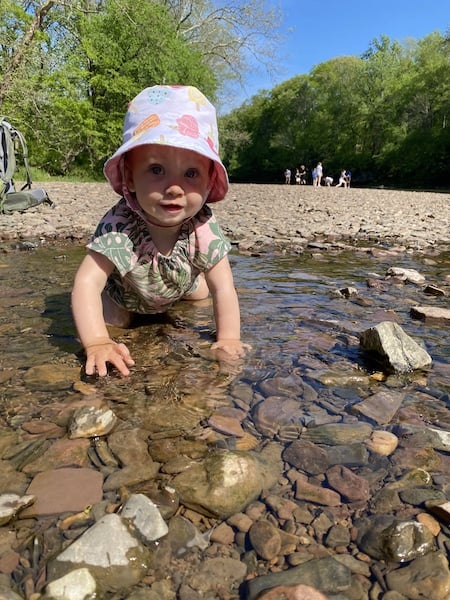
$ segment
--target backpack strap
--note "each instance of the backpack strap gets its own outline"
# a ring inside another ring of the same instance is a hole
[[[29,167],[28,158],[28,151],[26,142],[24,137],[22,133],[18,130],[14,129],[13,135],[18,139],[21,145],[22,149],[22,155],[25,168],[26,172],[26,183],[22,186],[21,191],[27,189],[31,189],[32,182],[31,175]]]
[[[16,168],[15,150],[14,141],[12,135],[12,127],[2,116],[0,119],[0,129],[1,139],[0,158],[2,161],[3,165],[0,171],[1,178],[4,185],[4,191],[7,192],[9,188],[9,185],[13,178]]]

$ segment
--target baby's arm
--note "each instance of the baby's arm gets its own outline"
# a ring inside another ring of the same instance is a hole
[[[242,343],[240,339],[240,312],[238,298],[234,285],[232,272],[227,256],[225,256],[205,274],[206,281],[212,297],[217,334],[216,341],[212,346],[212,350],[222,350],[233,358],[239,358],[245,355],[245,351],[252,347],[247,344]]]
[[[108,277],[115,266],[107,258],[96,252],[90,251],[86,256],[80,266],[75,277],[74,286],[72,292],[72,308],[75,324],[82,344],[85,349],[87,357],[85,370],[88,375],[94,374],[96,370],[100,376],[104,376],[108,373],[106,363],[111,363],[124,375],[129,375],[128,367],[134,364],[128,349],[124,344],[118,344],[110,339],[103,315],[103,308],[101,296]]]

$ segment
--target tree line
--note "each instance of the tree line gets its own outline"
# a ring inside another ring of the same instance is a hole
[[[355,185],[382,185],[395,187],[450,188],[450,33],[444,36],[436,32],[418,40],[410,40],[403,45],[384,36],[372,41],[362,57],[340,57],[320,64],[307,75],[299,75],[268,91],[263,91],[222,119],[222,145],[226,162],[231,178],[236,181],[282,182],[285,168],[293,170],[304,163],[310,170],[321,160],[325,173],[336,178],[342,169],[350,169]]]
[[[276,61],[276,47],[281,16],[266,0],[63,0],[2,0],[0,7],[0,113],[25,134],[28,143],[31,165],[50,175],[101,179],[103,163],[120,142],[124,115],[128,101],[146,86],[157,84],[187,84],[197,86],[217,104],[241,84],[256,58],[263,68],[271,68]],[[403,44],[384,36],[372,41],[363,56],[340,57],[317,65],[309,74],[297,76],[269,90],[264,90],[219,119],[223,159],[233,182],[281,182],[284,170],[305,164],[310,169],[321,160],[325,173],[335,176],[344,168],[353,172],[355,184],[439,188],[450,188],[450,34],[435,33]]]

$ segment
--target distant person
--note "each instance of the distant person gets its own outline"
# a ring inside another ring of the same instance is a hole
[[[317,170],[315,167],[312,171],[312,184],[314,188],[317,184]]]
[[[306,167],[303,165],[301,165],[300,168],[300,184],[302,185],[306,185],[307,174]]]
[[[320,187],[321,185],[323,173],[323,167],[321,162],[318,162],[316,166],[316,187]]]
[[[347,180],[346,171],[344,170],[342,170],[339,179],[338,184],[336,184],[336,187],[347,187]]]
[[[287,168],[284,172],[285,180],[285,184],[290,184],[291,180],[291,170]]]
[[[324,178],[324,182],[327,187],[330,187],[333,183],[333,177],[329,176],[327,176]]]
[[[295,181],[297,185],[300,185],[301,181],[300,172],[298,168],[297,167],[295,177]]]
[[[351,171],[347,170],[346,173],[347,187],[350,187],[351,183],[352,175]]]

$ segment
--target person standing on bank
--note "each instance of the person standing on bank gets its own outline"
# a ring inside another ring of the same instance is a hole
[[[323,174],[323,170],[322,163],[320,162],[318,162],[315,169],[316,171],[316,178],[315,182],[316,187],[320,187],[321,185],[322,178]]]
[[[86,373],[106,376],[108,363],[116,367],[121,374],[127,375],[134,362],[126,345],[110,339],[107,324],[129,328],[134,315],[164,312],[181,299],[197,300],[204,299],[211,293],[216,327],[216,339],[211,348],[220,356],[235,359],[242,357],[250,346],[241,342],[239,305],[228,257],[231,245],[224,235],[209,206],[225,197],[228,189],[228,176],[218,154],[218,135],[215,109],[200,91],[190,86],[154,86],[141,91],[129,105],[125,119],[122,145],[105,164],[104,172],[112,187],[122,197],[102,218],[88,246],[88,252],[76,273],[72,295],[72,311],[80,340],[86,352]]]

